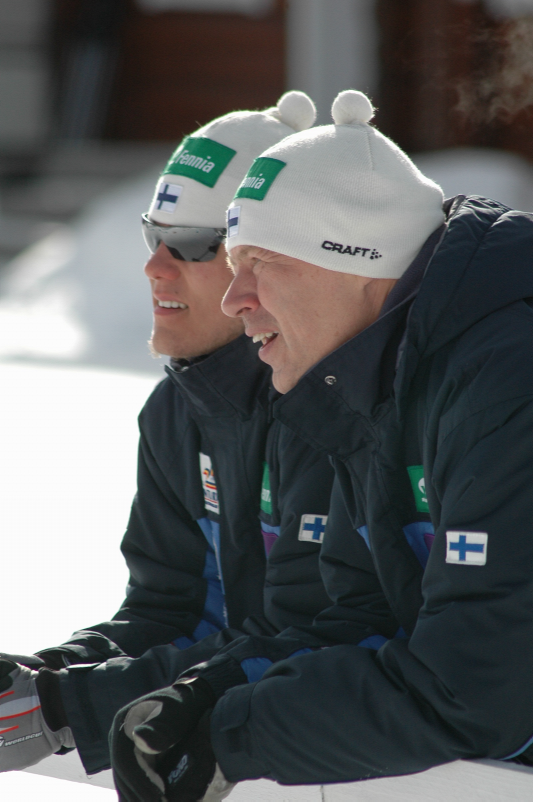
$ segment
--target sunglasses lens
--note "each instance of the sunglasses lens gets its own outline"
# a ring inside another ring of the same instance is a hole
[[[152,254],[155,253],[161,241],[156,232],[152,226],[147,225],[143,219],[142,231],[144,240],[149,250]]]
[[[142,218],[144,239],[151,253],[155,253],[160,243],[164,243],[175,258],[185,261],[194,262],[204,262],[213,260],[217,253],[219,246],[225,238],[225,230],[221,229],[171,226],[167,227],[158,225],[148,220],[145,214]]]

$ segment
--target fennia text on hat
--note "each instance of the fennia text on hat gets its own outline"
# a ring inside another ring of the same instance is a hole
[[[226,209],[249,166],[261,152],[275,145],[285,137],[313,126],[316,116],[316,109],[310,98],[304,92],[290,91],[281,96],[276,106],[262,111],[236,111],[215,119],[184,139],[172,155],[157,184],[148,215],[152,222],[174,226],[196,226],[222,228],[226,226]]]

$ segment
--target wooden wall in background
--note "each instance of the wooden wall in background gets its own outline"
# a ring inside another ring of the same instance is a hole
[[[131,3],[125,19],[121,39],[121,50],[114,91],[105,133],[112,138],[144,140],[157,139],[176,140],[217,116],[238,109],[257,109],[273,105],[284,90],[284,25],[282,5],[266,17],[254,18],[236,14],[176,13],[144,14]]]
[[[413,152],[459,146],[484,146],[508,149],[533,159],[533,113],[530,107],[512,116],[489,122],[482,119],[482,101],[466,116],[457,109],[460,86],[473,86],[498,70],[502,54],[499,49],[506,24],[496,21],[487,14],[481,2],[461,3],[450,0],[378,0],[378,10],[381,32],[381,81],[378,101],[379,111],[376,120],[379,127],[407,151]]]
[[[214,117],[239,108],[262,108],[274,104],[285,88],[285,0],[277,0],[275,10],[265,17],[255,18],[237,14],[169,13],[144,14],[132,0],[54,0],[55,16],[53,44],[59,97],[63,96],[63,108],[58,101],[59,132],[85,131],[84,136],[131,140],[177,140]],[[483,99],[479,100],[473,114],[466,116],[457,110],[460,86],[472,87],[499,69],[505,24],[490,18],[481,1],[465,3],[454,0],[376,0],[381,36],[380,54],[381,74],[380,90],[375,100],[379,108],[376,124],[410,153],[464,145],[503,148],[533,158],[533,116],[532,105],[511,117],[488,121],[483,119]],[[91,37],[100,49],[100,71],[108,77],[92,81],[86,53],[95,51],[82,46]],[[533,17],[530,21],[530,50],[533,55]],[[77,69],[80,79],[71,80],[68,94],[65,89]],[[533,66],[529,81],[533,86]]]
[[[71,131],[82,131],[82,136],[132,140],[176,140],[217,116],[238,109],[257,109],[273,105],[284,90],[284,1],[277,0],[274,11],[259,18],[239,14],[168,12],[153,14],[144,13],[133,0],[54,0],[52,47],[56,78],[58,132],[71,137]],[[83,109],[78,110],[74,85],[89,98],[94,108],[90,113],[92,124],[71,117],[82,118]],[[88,58],[98,63],[107,76],[105,81],[91,80],[91,70],[86,67]]]

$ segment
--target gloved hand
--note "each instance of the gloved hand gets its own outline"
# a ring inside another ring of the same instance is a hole
[[[57,675],[47,669],[37,672],[7,659],[0,659],[0,772],[22,769],[35,764],[64,747],[73,748],[75,744],[72,732],[68,726],[61,700]]]
[[[216,700],[213,690],[204,679],[196,678],[190,680],[180,680],[171,687],[150,694],[125,707],[116,715],[110,735],[110,751],[115,782],[121,802],[194,802],[201,800],[216,802],[228,795],[233,785],[226,781],[216,763],[209,736],[209,713]]]

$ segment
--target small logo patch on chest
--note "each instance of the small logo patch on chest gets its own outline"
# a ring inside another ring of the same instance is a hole
[[[202,453],[199,453],[201,476],[204,494],[204,501],[206,509],[219,515],[220,509],[219,504],[217,487],[213,470],[210,457]]]
[[[426,491],[423,465],[416,465],[414,466],[409,466],[407,469],[411,483],[415,501],[416,510],[420,512],[429,512],[428,501]]]
[[[301,519],[298,537],[299,541],[306,541],[316,543],[322,543],[323,541],[328,516],[324,516],[311,514],[303,514]]]
[[[272,514],[272,497],[270,483],[270,476],[268,463],[266,461],[264,464],[261,494],[260,509],[267,514]]]
[[[451,563],[465,565],[485,565],[487,557],[488,533],[479,532],[446,531],[446,537],[447,543],[446,562]]]

